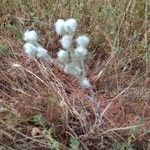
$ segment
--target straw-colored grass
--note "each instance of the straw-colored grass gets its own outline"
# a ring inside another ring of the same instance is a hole
[[[58,0],[54,1],[50,0],[2,0],[0,3],[0,101],[0,149],[59,149],[65,150],[70,149],[83,149],[87,150],[110,149],[118,150],[123,149],[148,149],[150,116],[150,107],[149,103],[150,97],[150,30],[149,26],[150,14],[150,3],[146,0]],[[100,104],[104,122],[100,127],[96,119],[95,110],[90,101],[86,92],[80,88],[76,79],[71,76],[65,74],[54,66],[40,60],[30,59],[26,57],[22,48],[24,43],[22,39],[22,35],[26,29],[33,29],[37,31],[40,36],[40,42],[48,51],[51,56],[55,57],[60,46],[59,39],[54,30],[54,24],[58,18],[68,19],[66,18],[76,18],[79,24],[77,35],[85,33],[90,37],[89,53],[86,62],[88,77],[92,84],[96,97]]]

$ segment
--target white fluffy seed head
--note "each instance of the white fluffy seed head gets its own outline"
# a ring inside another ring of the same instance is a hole
[[[69,48],[72,43],[72,41],[73,37],[70,35],[64,35],[60,41],[61,45],[62,45],[63,49],[65,49]]]
[[[77,25],[77,21],[75,19],[71,18],[72,19],[68,19],[65,23],[65,31],[69,34],[71,34],[76,31]]]
[[[58,60],[62,62],[67,61],[68,61],[69,57],[69,53],[67,51],[60,49],[58,53],[57,52]]]
[[[39,58],[47,59],[49,55],[48,56],[47,50],[42,47],[37,47],[37,55],[35,55]]]
[[[76,66],[74,62],[72,62],[70,63],[65,65],[64,71],[65,73],[77,76],[80,76],[82,72],[81,68],[77,66]]]
[[[38,34],[33,30],[31,31],[27,30],[24,34],[24,38],[23,36],[24,41],[33,43],[36,42],[37,42],[38,38]]]
[[[25,49],[25,53],[29,56],[35,56],[37,52],[37,47],[34,45],[30,43],[25,43],[27,44],[24,44],[23,48]]]
[[[86,79],[81,80],[80,83],[80,84],[83,89],[87,89],[91,87],[91,85],[89,81],[85,78]]]
[[[65,21],[62,19],[58,19],[56,23],[55,24],[55,29],[57,34],[60,35],[64,35],[65,33]]]
[[[85,56],[86,56],[88,51],[87,50],[85,47],[77,47],[74,52],[75,52],[75,55],[80,58],[85,58]]]
[[[90,41],[88,37],[84,35],[83,35],[81,36],[80,36],[75,40],[78,46],[83,47],[87,47],[89,43],[89,41]]]

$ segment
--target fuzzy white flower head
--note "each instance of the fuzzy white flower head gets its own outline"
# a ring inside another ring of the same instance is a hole
[[[75,55],[80,58],[84,58],[87,54],[88,51],[87,50],[85,47],[77,47],[74,52],[75,52]]]
[[[63,62],[64,61],[68,61],[69,57],[69,55],[67,51],[60,49],[58,53],[57,52],[58,60],[59,60]]]
[[[77,45],[81,47],[87,47],[89,43],[89,41],[90,41],[88,37],[84,35],[80,36],[76,39],[76,41]]]
[[[37,52],[37,47],[34,45],[30,43],[25,43],[27,44],[24,44],[23,48],[25,49],[25,53],[30,56],[35,56]]]
[[[64,71],[65,73],[77,76],[80,76],[82,72],[81,68],[80,68],[77,66],[76,66],[74,62],[72,62],[70,63],[65,65]]]
[[[61,45],[62,45],[63,49],[65,49],[69,48],[72,43],[72,41],[73,37],[70,35],[64,35],[60,41]]]
[[[35,55],[39,58],[47,59],[49,57],[49,53],[48,55],[47,50],[42,47],[38,47],[37,50],[37,55]]]
[[[55,29],[57,34],[60,35],[64,35],[65,33],[65,21],[62,19],[58,19],[56,23],[55,24]]]
[[[72,19],[68,19],[65,23],[65,31],[70,34],[71,34],[76,31],[77,25],[77,21],[75,19],[71,18]]]
[[[85,78],[86,79],[81,80],[80,83],[80,84],[83,89],[87,89],[91,87],[91,85],[89,81]]]
[[[32,42],[30,43],[34,42],[33,43],[36,42],[37,42],[38,38],[38,34],[33,30],[31,31],[27,30],[24,34],[24,38],[23,36],[24,41],[28,42]]]

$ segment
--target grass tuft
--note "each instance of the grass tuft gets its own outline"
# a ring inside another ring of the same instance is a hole
[[[18,0],[2,0],[0,4],[0,102],[0,148],[5,149],[60,149],[64,150],[75,149],[112,149],[116,150],[125,149],[148,149],[149,138],[150,110],[149,100],[150,96],[150,30],[149,26],[150,12],[149,10],[150,6],[148,0],[82,0],[78,1],[70,0],[55,1],[43,0],[28,0],[24,1]],[[86,92],[80,88],[76,80],[72,77],[65,74],[53,66],[41,61],[27,58],[24,54],[22,46],[23,46],[22,34],[28,29],[33,29],[37,31],[40,36],[41,45],[48,49],[49,54],[55,57],[57,52],[60,47],[58,40],[59,39],[54,30],[54,24],[58,18],[68,19],[66,18],[75,18],[79,22],[78,33],[86,33],[90,38],[89,54],[87,58],[86,65],[89,79],[93,85],[93,88],[100,103],[104,120],[103,126],[99,126],[97,123],[95,110],[88,100],[88,96]]]

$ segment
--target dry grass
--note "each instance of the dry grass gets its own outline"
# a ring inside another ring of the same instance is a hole
[[[150,30],[149,26],[150,14],[149,10],[150,6],[147,0],[84,0],[80,1],[68,0],[57,1],[43,0],[28,0],[24,1],[18,0],[3,0],[0,4],[0,71],[0,132],[0,149],[60,149],[64,150],[71,149],[83,149],[87,150],[106,149],[112,149],[116,150],[125,149],[134,149],[145,150],[150,147],[148,143],[150,139],[149,135],[150,113],[150,41]],[[23,43],[22,37],[22,33],[27,29],[33,28],[41,35],[40,40],[42,45],[47,48],[50,54],[55,58],[57,50],[60,46],[58,42],[59,38],[54,31],[54,22],[59,18],[68,18],[73,17],[79,21],[78,33],[86,33],[90,36],[91,40],[89,48],[90,52],[86,62],[87,66],[88,77],[93,84],[97,99],[100,103],[105,123],[101,126],[98,125],[96,118],[95,111],[88,99],[87,93],[81,89],[75,79],[65,74],[53,66],[44,62],[28,58],[24,55],[22,47]]]

